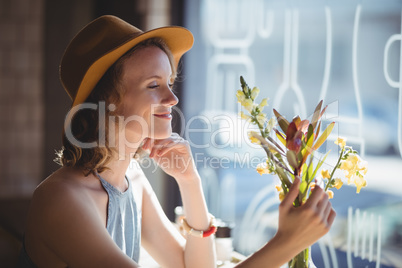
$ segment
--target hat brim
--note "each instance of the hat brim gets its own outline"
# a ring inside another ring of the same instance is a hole
[[[177,69],[180,59],[184,53],[191,49],[194,39],[192,33],[185,28],[177,26],[170,26],[168,27],[163,27],[148,31],[132,38],[102,55],[88,68],[80,84],[73,102],[72,107],[82,103],[86,100],[96,85],[109,68],[122,56],[133,47],[141,42],[151,38],[159,38],[163,39],[173,55],[174,63]]]

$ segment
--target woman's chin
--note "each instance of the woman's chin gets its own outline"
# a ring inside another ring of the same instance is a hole
[[[170,128],[169,130],[165,129],[161,131],[153,131],[153,132],[151,131],[149,136],[147,137],[158,140],[163,139],[169,138],[172,134],[172,130]]]

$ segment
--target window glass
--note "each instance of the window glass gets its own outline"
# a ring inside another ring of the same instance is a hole
[[[399,252],[402,246],[402,215],[396,212],[402,210],[402,119],[401,16],[402,0],[354,1],[344,0],[338,1],[196,0],[186,2],[186,25],[195,35],[195,46],[185,57],[183,112],[185,116],[183,134],[191,143],[196,163],[203,178],[205,194],[211,212],[219,218],[235,224],[233,232],[235,249],[246,255],[256,250],[274,234],[276,230],[278,197],[274,187],[279,182],[275,176],[258,174],[254,169],[264,158],[264,151],[248,142],[244,123],[236,116],[240,110],[235,94],[240,87],[239,75],[243,75],[250,87],[257,86],[261,89],[259,100],[268,96],[270,105],[265,110],[270,118],[273,107],[290,120],[295,114],[307,119],[311,116],[316,105],[322,98],[328,107],[324,122],[336,121],[336,126],[318,155],[331,151],[328,158],[328,165],[334,165],[339,148],[332,142],[339,136],[346,137],[349,145],[353,146],[368,163],[367,186],[357,195],[355,186],[346,185],[339,190],[334,190],[333,206],[337,212],[337,218],[328,238],[321,241],[327,248],[328,252],[332,245],[340,267],[345,267],[350,243],[356,245],[353,250],[359,249],[360,254],[352,255],[352,261],[360,264],[369,262],[368,255],[377,256],[377,240],[381,248],[380,257],[382,265],[393,267],[402,262]],[[314,247],[317,268],[320,262],[325,260],[323,248],[317,243]],[[356,236],[354,240],[348,240],[348,232]],[[374,249],[366,254],[370,247]]]

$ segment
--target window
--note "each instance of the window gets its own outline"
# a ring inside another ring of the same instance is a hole
[[[235,91],[240,88],[239,76],[243,75],[250,86],[257,86],[261,89],[260,96],[269,97],[269,112],[273,107],[290,119],[297,114],[305,118],[312,114],[313,110],[321,98],[329,107],[325,118],[335,121],[337,126],[329,140],[338,135],[347,137],[349,144],[359,151],[369,163],[367,178],[368,186],[357,195],[352,185],[335,192],[333,203],[338,215],[330,234],[338,255],[347,251],[343,246],[349,207],[381,216],[381,239],[383,263],[392,266],[384,256],[395,256],[395,248],[401,247],[402,235],[399,230],[402,225],[402,217],[391,213],[402,206],[402,179],[402,111],[401,36],[401,14],[402,0],[336,1],[198,0],[186,3],[186,25],[195,34],[195,46],[186,56],[184,84],[184,113],[186,118],[184,134],[191,144],[196,162],[205,183],[204,187],[209,208],[218,217],[236,224],[234,232],[235,249],[245,254],[255,250],[275,232],[275,200],[261,215],[261,222],[265,222],[255,240],[246,243],[241,237],[241,225],[247,211],[264,188],[267,200],[274,194],[267,189],[277,182],[276,178],[269,175],[260,176],[254,169],[263,156],[261,151],[246,144],[242,124],[237,117],[239,109],[236,103]],[[334,159],[338,148],[328,141],[324,150],[332,150]],[[339,262],[345,258],[339,257]]]

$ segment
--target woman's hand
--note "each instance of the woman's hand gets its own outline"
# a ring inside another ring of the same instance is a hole
[[[145,150],[150,150],[150,154],[149,157],[155,160],[162,170],[177,180],[189,180],[193,178],[198,178],[197,173],[194,162],[192,156],[190,146],[187,140],[186,140],[181,137],[176,133],[172,133],[170,137],[165,139],[155,140],[150,138],[146,138],[144,145],[141,147]]]
[[[263,247],[235,267],[242,268],[259,268],[269,263],[271,267],[279,267],[287,262],[306,248],[310,246],[321,237],[328,232],[334,220],[336,214],[328,200],[328,196],[320,187],[316,186],[306,203],[299,207],[294,207],[293,203],[299,192],[300,179],[296,178],[288,193],[282,202],[279,207],[279,224],[277,234]]]
[[[288,239],[302,250],[310,246],[329,231],[336,215],[335,211],[332,208],[332,206],[328,199],[328,196],[321,187],[316,186],[307,201],[300,207],[294,207],[293,203],[299,192],[300,178],[296,178],[288,193],[282,202],[279,207],[279,219],[278,236],[288,237]]]

